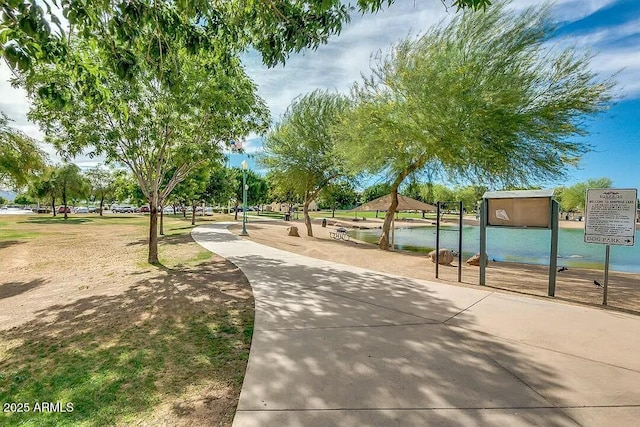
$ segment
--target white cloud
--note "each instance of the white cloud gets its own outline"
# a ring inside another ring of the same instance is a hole
[[[557,20],[564,22],[571,22],[579,20],[596,12],[616,2],[618,0],[555,0],[553,3],[553,13]],[[540,0],[514,0],[511,6],[516,10],[521,10],[531,6],[539,5],[544,2]]]
[[[418,34],[444,19],[450,19],[453,15],[453,10],[448,13],[439,1],[415,2],[399,2],[375,15],[354,16],[350,23],[345,25],[341,34],[330,39],[328,44],[320,47],[316,50],[293,55],[287,62],[285,68],[280,66],[270,70],[262,65],[258,56],[255,52],[246,55],[244,59],[248,72],[259,86],[259,93],[267,102],[275,121],[280,117],[294,98],[317,89],[335,90],[346,93],[354,82],[360,79],[361,74],[369,74],[371,55],[381,50],[386,51],[395,43],[412,34]]]
[[[609,78],[613,76],[618,83],[618,91],[622,97],[628,97],[635,98],[640,96],[640,81],[638,77],[640,73],[640,52],[634,44],[623,42],[633,37],[640,37],[640,19],[635,19],[618,25],[598,28],[597,30],[584,32],[574,35],[570,34],[559,40],[552,40],[553,43],[558,43],[560,47],[575,46],[577,49],[595,54],[591,64],[591,69],[603,78]]]
[[[578,46],[589,47],[614,43],[623,38],[640,34],[640,18],[615,26],[603,28],[597,30],[573,36],[568,36],[566,39],[570,42]]]
[[[640,74],[640,51],[634,47],[628,47],[628,48],[610,49],[597,55],[592,62],[592,69],[602,76],[608,77],[617,74],[613,77],[619,84],[618,90],[622,97],[631,98],[635,98],[640,97],[640,81],[638,77]]]

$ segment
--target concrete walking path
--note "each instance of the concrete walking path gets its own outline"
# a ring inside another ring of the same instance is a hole
[[[255,328],[246,375],[233,425],[237,427],[254,426],[458,426],[462,425],[635,426],[640,418],[640,317],[526,297],[411,279],[306,257],[269,247],[232,235],[223,223],[196,227],[191,234],[200,245],[238,265],[250,282],[255,296]]]

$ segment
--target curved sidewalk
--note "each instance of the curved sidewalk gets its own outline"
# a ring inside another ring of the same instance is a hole
[[[191,234],[200,245],[238,265],[250,282],[255,296],[255,327],[248,365],[233,426],[458,426],[462,425],[633,426],[640,420],[640,317],[514,295],[411,279],[297,255],[240,238],[230,233],[224,223],[196,227]]]

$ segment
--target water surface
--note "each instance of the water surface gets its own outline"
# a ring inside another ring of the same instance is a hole
[[[549,261],[551,230],[534,229],[487,228],[487,253],[490,260],[548,265]],[[583,238],[585,232],[581,229],[559,229],[558,266],[604,269],[605,245],[584,243]],[[435,226],[397,228],[395,234],[396,247],[402,250],[428,252],[434,249],[436,239]],[[640,243],[633,247],[625,247],[611,246],[610,270],[640,273]],[[464,226],[463,231],[463,257],[466,259],[479,251],[479,226]],[[458,250],[458,226],[441,226],[440,247]],[[356,229],[348,233],[354,238],[372,243],[377,243],[381,229],[361,230]],[[640,238],[640,233],[636,233],[636,243]]]

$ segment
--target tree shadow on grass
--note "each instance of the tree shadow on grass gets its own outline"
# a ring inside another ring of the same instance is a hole
[[[44,285],[47,281],[41,278],[26,282],[8,282],[0,284],[0,299],[9,298],[15,296]]]
[[[15,246],[26,242],[22,240],[8,240],[6,241],[0,241],[0,249],[9,248],[7,247]]]
[[[191,238],[190,234],[176,234],[174,235],[170,234],[157,237],[159,245],[171,245],[192,243],[193,239]],[[147,246],[149,243],[148,239],[139,239],[126,244],[126,246]],[[187,228],[192,228],[191,226]]]
[[[221,414],[225,424],[230,424],[244,373],[253,326],[253,299],[248,283],[240,271],[230,263],[218,258],[191,268],[169,269],[161,266],[152,278],[141,279],[120,295],[85,298],[69,304],[52,305],[38,313],[43,320],[35,320],[3,333],[3,342],[8,343],[0,355],[0,402],[72,402],[74,409],[71,413],[0,414],[0,424],[9,426],[25,423],[41,426],[71,425],[85,423],[100,425],[129,424],[152,416],[156,410],[164,423],[175,424],[189,416],[189,411],[184,412],[184,394],[195,388],[194,402],[209,401],[215,403],[215,408],[204,408],[212,414]]]
[[[44,218],[38,217],[30,217],[24,221],[20,221],[17,223],[30,224],[63,224],[76,225],[78,224],[94,222],[95,220],[91,218],[77,218],[69,217],[65,220],[62,214],[56,217],[48,217]]]

